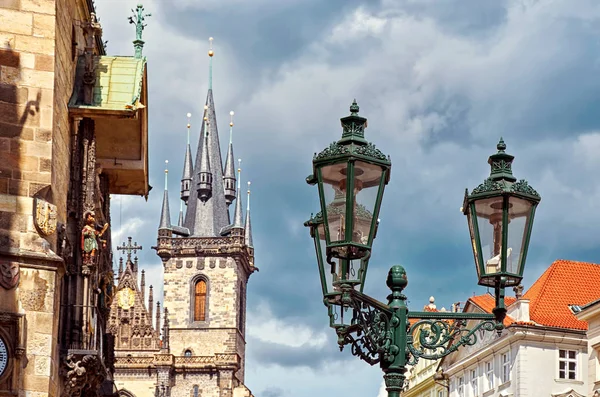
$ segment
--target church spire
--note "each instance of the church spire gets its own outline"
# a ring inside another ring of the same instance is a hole
[[[245,223],[244,227],[245,233],[245,244],[249,247],[253,247],[252,234],[251,222],[250,217],[250,187],[251,183],[252,182],[248,181],[247,200],[247,205]]]
[[[160,221],[159,230],[164,229],[170,229],[171,225],[170,218],[170,214],[168,198],[168,160],[165,161],[166,166],[165,171],[165,188],[164,192],[162,208]]]
[[[223,174],[223,168],[212,88],[212,66],[210,66],[209,77],[209,84],[206,102],[205,115],[207,122],[201,124],[200,136],[193,171],[193,176],[184,223],[184,227],[189,230],[190,236],[197,237],[215,237],[220,236],[222,231],[230,224],[230,219],[224,191]],[[204,201],[198,189],[201,182],[200,174],[202,163],[206,160],[209,165],[213,183],[212,182],[211,196]],[[211,46],[209,51],[210,65],[212,65],[214,54],[211,41]],[[201,154],[206,150],[207,156]]]
[[[198,197],[203,204],[210,199],[212,195],[212,181],[213,179],[210,164],[210,159],[208,151],[209,123],[207,114],[208,112],[208,106],[205,106],[205,114],[204,118],[205,128],[205,140],[202,146],[200,168],[198,174],[198,180],[197,187]]]
[[[241,194],[240,182],[241,176],[241,159],[238,159],[238,167],[237,190],[237,195],[235,209],[234,222],[232,228],[242,229],[244,228],[243,221],[242,209]]]
[[[234,160],[232,139],[233,131],[233,121],[234,111],[230,111],[230,131],[228,151],[225,164],[224,175],[223,180],[224,178],[225,196],[227,207],[231,204],[236,197],[236,182]]]
[[[187,127],[187,142],[185,155],[183,172],[181,182],[181,199],[187,204],[188,199],[190,195],[190,187],[192,180],[192,168],[193,170],[192,159],[190,141],[190,132],[191,122],[190,124],[191,113],[187,113],[188,120]]]
[[[183,201],[181,201],[180,204],[180,209],[179,214],[178,225],[179,227],[183,227],[184,219],[183,205]]]

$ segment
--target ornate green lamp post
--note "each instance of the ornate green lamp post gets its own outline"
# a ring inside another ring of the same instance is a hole
[[[505,153],[506,146],[502,140],[498,145],[498,153],[490,156],[491,174],[484,183],[465,196],[463,211],[467,217],[480,285],[494,287],[496,294],[496,306],[492,314],[425,312],[409,312],[403,292],[408,283],[405,269],[398,265],[392,267],[387,278],[387,285],[391,290],[387,305],[362,293],[372,245],[377,232],[378,216],[385,186],[390,178],[391,160],[363,137],[368,120],[358,115],[359,108],[355,100],[350,108],[351,115],[341,119],[343,129],[342,138],[313,157],[313,174],[306,179],[310,185],[318,184],[321,211],[305,223],[314,241],[324,301],[330,320],[330,326],[336,330],[340,349],[350,344],[352,353],[372,365],[379,364],[384,373],[384,378],[389,397],[399,397],[405,381],[406,366],[415,364],[420,358],[435,360],[454,352],[461,346],[476,344],[476,330],[501,331],[506,313],[504,302],[504,287],[518,284],[522,278],[535,209],[541,197],[523,180],[517,182],[512,173],[513,156]],[[466,328],[467,320],[481,320],[470,328]]]

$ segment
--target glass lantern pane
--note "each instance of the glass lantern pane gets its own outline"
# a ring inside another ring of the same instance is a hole
[[[326,253],[326,240],[324,228],[323,224],[317,225],[318,240],[324,268],[325,283],[326,289],[326,293],[330,293],[335,292],[333,287],[333,283],[336,279],[336,271],[337,266],[332,266],[325,261],[327,260]]]
[[[329,234],[330,242],[335,242],[344,241],[346,209],[345,183],[347,170],[347,162],[325,166],[321,170],[321,176],[323,183],[323,193],[325,197],[325,201],[326,207],[325,211],[326,223],[329,230]]]
[[[376,202],[383,170],[381,166],[375,165],[360,161],[356,161],[354,167],[354,189],[355,199],[353,217],[354,215],[354,229],[352,239],[353,242],[361,244],[368,245],[370,240],[370,235],[373,219],[373,214],[376,209]]]
[[[523,250],[525,247],[526,236],[528,228],[532,205],[531,201],[516,197],[509,197],[509,204],[508,244],[507,249],[507,272],[515,274],[521,274],[521,266]]]
[[[471,212],[471,208],[467,214],[469,229],[471,240],[472,249],[474,256],[475,263],[478,277],[479,279],[481,276],[481,272],[479,258],[479,253],[477,245],[477,240],[475,231],[474,222],[475,215]]]
[[[486,275],[491,275],[501,271],[501,258],[500,258],[502,239],[502,213],[503,197],[500,196],[487,199],[476,200],[475,205],[479,235],[481,246],[481,252],[484,263],[483,269]]]

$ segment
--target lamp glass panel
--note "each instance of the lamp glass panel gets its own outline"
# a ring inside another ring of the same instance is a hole
[[[336,304],[330,306],[330,310],[332,311],[333,315],[333,324],[338,325],[342,325],[349,326],[352,324],[353,310],[347,306],[344,306]]]
[[[475,263],[478,277],[479,278],[481,277],[481,273],[479,257],[479,253],[477,245],[477,237],[475,232],[474,221],[476,217],[471,211],[471,208],[467,214],[469,229],[471,240],[471,244],[474,256]]]
[[[524,250],[527,231],[530,220],[531,210],[533,205],[530,201],[516,197],[510,197],[508,215],[509,215],[508,234],[507,261],[507,272],[515,274],[522,274],[522,257]]]
[[[476,200],[475,204],[481,249],[483,260],[483,268],[485,275],[492,275],[501,271],[502,231],[502,219],[503,197],[499,196],[496,197]]]
[[[345,162],[326,166],[321,168],[321,175],[323,183],[323,193],[325,197],[326,208],[324,214],[327,219],[326,223],[329,229],[329,237],[331,243],[344,241],[346,210],[345,182],[348,163]]]
[[[326,262],[326,248],[327,244],[324,229],[324,224],[319,224],[317,227],[317,231],[319,247],[322,257],[322,262],[324,267],[323,271],[325,276],[326,286],[327,293],[334,293],[333,282],[337,280],[337,274],[336,276],[337,266],[337,261],[336,266],[332,266]]]
[[[354,167],[354,196],[355,194],[353,217],[354,215],[354,228],[352,238],[353,242],[361,244],[368,245],[370,240],[370,233],[373,220],[373,214],[376,210],[377,198],[381,179],[384,170],[380,166],[360,161],[356,161]]]

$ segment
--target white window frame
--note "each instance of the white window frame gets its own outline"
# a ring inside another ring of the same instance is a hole
[[[502,384],[509,382],[511,379],[510,367],[511,359],[510,351],[506,351],[506,352],[501,354],[500,356],[501,366],[501,378]]]
[[[485,391],[493,390],[495,386],[494,383],[494,361],[495,360],[491,359],[484,364],[486,383],[487,390]]]
[[[465,378],[464,376],[460,376],[458,379],[457,386],[457,391],[458,397],[465,397]]]
[[[471,390],[472,396],[475,397],[479,395],[478,380],[478,368],[476,367],[470,371],[471,379],[470,378]]]
[[[557,375],[558,379],[561,379],[569,381],[573,381],[578,380],[579,376],[578,375],[579,367],[578,363],[579,353],[577,350],[565,349],[558,349],[558,358]],[[560,366],[563,361],[565,363],[564,376],[565,377],[561,376],[561,370]],[[572,370],[569,369],[569,363],[573,363],[575,368]],[[565,357],[561,359],[560,354],[561,352],[565,352]],[[569,358],[569,353],[574,353],[574,358]],[[570,378],[569,375],[572,371],[574,378]]]

